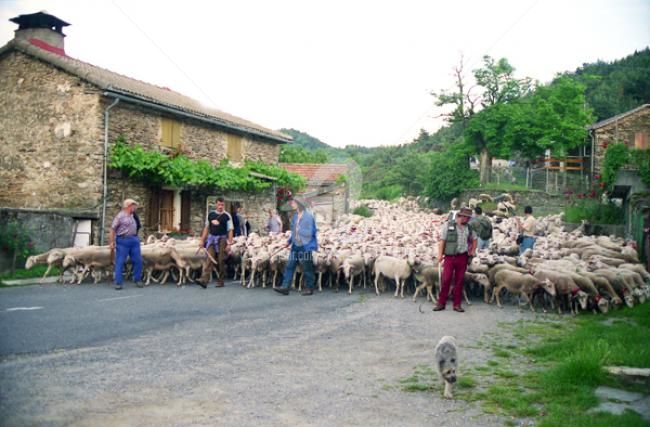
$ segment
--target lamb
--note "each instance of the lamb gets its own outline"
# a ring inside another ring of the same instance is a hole
[[[323,274],[329,271],[328,259],[327,255],[323,252],[318,251],[313,253],[313,257],[314,271],[318,276],[318,288],[319,292],[322,292],[322,278]]]
[[[389,256],[381,256],[376,259],[374,265],[375,285],[376,295],[380,294],[378,286],[378,282],[381,276],[384,276],[395,280],[396,284],[396,291],[394,296],[397,297],[401,289],[401,297],[403,298],[404,285],[406,280],[411,274],[411,266],[408,261]]]
[[[544,280],[548,279],[554,283],[556,288],[556,297],[565,296],[570,298],[570,309],[572,314],[577,314],[577,308],[575,302],[577,301],[579,305],[583,310],[587,310],[588,295],[578,287],[572,278],[563,273],[549,270],[536,270],[533,276],[540,280]],[[558,303],[558,313],[561,314],[561,305]]]
[[[492,295],[491,302],[496,298],[498,308],[503,308],[500,302],[499,295],[500,291],[505,287],[510,292],[514,294],[520,294],[526,296],[532,312],[535,312],[532,302],[532,296],[535,289],[542,288],[552,296],[556,295],[555,285],[548,278],[541,280],[529,274],[523,274],[515,271],[503,270],[496,273],[495,278],[496,284]]]
[[[440,286],[439,281],[439,270],[438,265],[427,264],[423,264],[414,269],[416,281],[422,283],[416,287],[414,296],[413,297],[413,302],[416,302],[417,297],[422,289],[426,289],[427,295],[427,301],[432,301],[435,305],[437,302],[437,297],[433,294],[437,294],[437,288]]]
[[[53,267],[58,267],[62,269],[59,277],[56,281],[63,282],[63,276],[64,270],[62,267],[62,263],[65,256],[65,249],[54,248],[46,252],[33,256],[28,257],[24,268],[28,270],[36,265],[45,264],[49,265],[41,280],[41,282],[45,279]]]
[[[584,276],[589,278],[594,284],[598,290],[602,294],[606,294],[611,299],[611,303],[615,306],[619,306],[623,303],[621,299],[616,293],[607,279],[591,272],[581,272],[580,274]]]
[[[209,253],[205,248],[197,248],[197,245],[184,245],[171,248],[171,255],[179,269],[181,273],[177,285],[178,286],[185,284],[187,280],[193,281],[190,275],[192,270],[198,270],[202,268],[205,258],[208,257],[213,264],[217,264],[217,262]]]
[[[162,271],[163,275],[160,279],[159,283],[165,283],[169,275],[170,269],[177,267],[176,263],[172,256],[170,247],[153,244],[151,245],[143,245],[141,248],[141,252],[143,263],[143,268],[145,280],[145,286],[149,286],[154,271]]]
[[[568,276],[572,278],[576,284],[580,287],[580,289],[589,295],[597,305],[598,309],[603,313],[607,313],[609,309],[609,303],[607,299],[602,298],[593,282],[589,277],[573,272],[567,272]]]
[[[366,285],[365,276],[365,264],[363,256],[359,255],[352,255],[344,260],[341,267],[343,271],[344,276],[349,285],[349,294],[352,294],[352,292],[354,281],[354,277],[360,275],[363,281],[364,289]],[[337,290],[338,292],[338,285]]]
[[[80,248],[75,251],[68,251],[63,261],[62,266],[65,269],[74,266],[81,266],[82,270],[77,276],[77,284],[80,284],[85,277],[90,273],[91,269],[97,269],[110,268],[113,264],[112,256],[110,248],[107,246],[89,246],[84,248]],[[97,278],[95,278],[95,285],[97,282]]]
[[[623,300],[628,307],[633,307],[634,305],[633,287],[631,283],[631,278],[616,273],[616,271],[609,269],[598,269],[592,272],[607,279],[612,287]]]
[[[255,287],[255,276],[256,272],[262,273],[262,287],[266,288],[267,269],[270,259],[270,254],[266,250],[262,250],[254,254],[250,259],[251,267],[250,265],[251,275],[247,287],[247,288],[251,288]]]
[[[643,280],[647,283],[650,282],[650,273],[648,273],[644,267],[640,264],[627,263],[623,263],[618,266],[618,268],[622,268],[634,271],[642,276]]]

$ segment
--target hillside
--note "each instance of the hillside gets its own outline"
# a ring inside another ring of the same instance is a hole
[[[471,185],[475,185],[473,172],[463,165],[469,155],[476,154],[464,148],[465,132],[462,124],[444,126],[433,134],[422,131],[420,135],[409,143],[387,147],[347,146],[343,149],[335,148],[309,134],[293,129],[280,129],[294,138],[294,143],[286,152],[299,162],[337,162],[353,160],[360,166],[363,178],[362,197],[392,199],[401,195],[426,195],[441,197],[439,189],[443,187],[446,197]],[[573,72],[560,73],[555,81],[542,87],[550,88],[568,77],[584,86],[584,104],[593,110],[594,121],[601,120],[629,110],[650,101],[650,47],[621,59],[609,63],[601,61],[584,65]]]

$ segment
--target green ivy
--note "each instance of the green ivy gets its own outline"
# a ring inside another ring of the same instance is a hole
[[[625,144],[621,143],[610,144],[606,149],[601,167],[601,180],[610,191],[616,179],[617,172],[620,168],[629,162],[630,158],[629,150]]]
[[[34,253],[34,245],[27,231],[22,226],[19,221],[12,219],[0,225],[0,250],[6,254],[11,260],[11,274],[14,273],[19,262],[24,262],[28,257]]]
[[[644,150],[631,150],[631,156],[634,163],[638,168],[638,172],[640,177],[642,181],[646,186],[650,187],[650,150],[646,149]]]
[[[276,183],[282,187],[287,187],[295,191],[299,190],[305,186],[305,180],[301,176],[289,172],[278,166],[270,165],[260,162],[246,161],[243,167],[238,168],[231,165],[225,159],[216,167],[206,160],[193,160],[181,154],[169,156],[157,151],[146,150],[139,145],[132,146],[127,144],[123,137],[118,137],[111,149],[109,166],[127,173],[129,177],[143,181],[153,185],[168,185],[174,187],[214,187],[224,190],[254,192],[258,192],[270,187],[272,182],[252,176],[249,172],[255,172],[277,179]]]

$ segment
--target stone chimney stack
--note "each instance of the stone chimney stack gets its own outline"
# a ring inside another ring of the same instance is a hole
[[[71,25],[52,15],[42,12],[37,13],[22,15],[9,20],[19,25],[19,28],[15,32],[15,39],[22,39],[42,48],[64,55],[65,54],[64,45],[64,39],[65,35],[62,31],[63,27]]]

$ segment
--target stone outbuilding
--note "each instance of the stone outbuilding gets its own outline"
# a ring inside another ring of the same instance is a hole
[[[596,174],[600,174],[605,151],[610,144],[623,143],[631,150],[645,150],[650,149],[650,104],[645,104],[631,110],[591,125],[589,129],[592,141],[593,163],[593,169]],[[635,166],[631,165],[626,165],[619,170],[610,196],[615,199],[620,199],[624,209],[625,219],[625,237],[636,240],[639,251],[646,256],[650,253],[644,234],[644,218],[650,214],[650,190],[642,181]]]
[[[136,199],[139,203],[145,233],[158,232],[198,233],[203,226],[209,203],[217,196],[224,196],[229,206],[237,202],[244,207],[254,230],[264,227],[267,209],[275,207],[275,188],[260,193],[240,193],[155,186],[129,179],[120,172],[109,168],[107,154],[117,138],[122,137],[128,145],[138,144],[145,149],[173,155],[180,153],[192,159],[207,160],[216,166],[226,157],[235,166],[252,159],[274,165],[278,163],[280,145],[292,141],[289,136],[215,109],[207,108],[196,101],[172,90],[127,77],[68,56],[65,51],[63,28],[70,24],[43,12],[29,15],[21,15],[11,20],[19,25],[14,38],[0,49],[0,221],[10,216],[17,217],[31,230],[42,247],[67,246],[73,243],[105,243],[111,220],[120,208],[120,201],[128,197]]]
[[[610,118],[600,121],[588,127],[591,136],[592,150],[593,155],[592,160],[592,169],[595,173],[599,174],[601,170],[601,164],[603,160],[605,151],[608,145],[616,143],[625,143],[630,149],[646,149],[650,148],[650,104],[645,104],[638,107]]]
[[[280,163],[280,166],[289,171],[297,174],[305,178],[307,184],[300,196],[309,200],[310,206],[319,224],[333,224],[341,214],[348,213],[350,208],[350,164],[313,164],[291,163]]]

